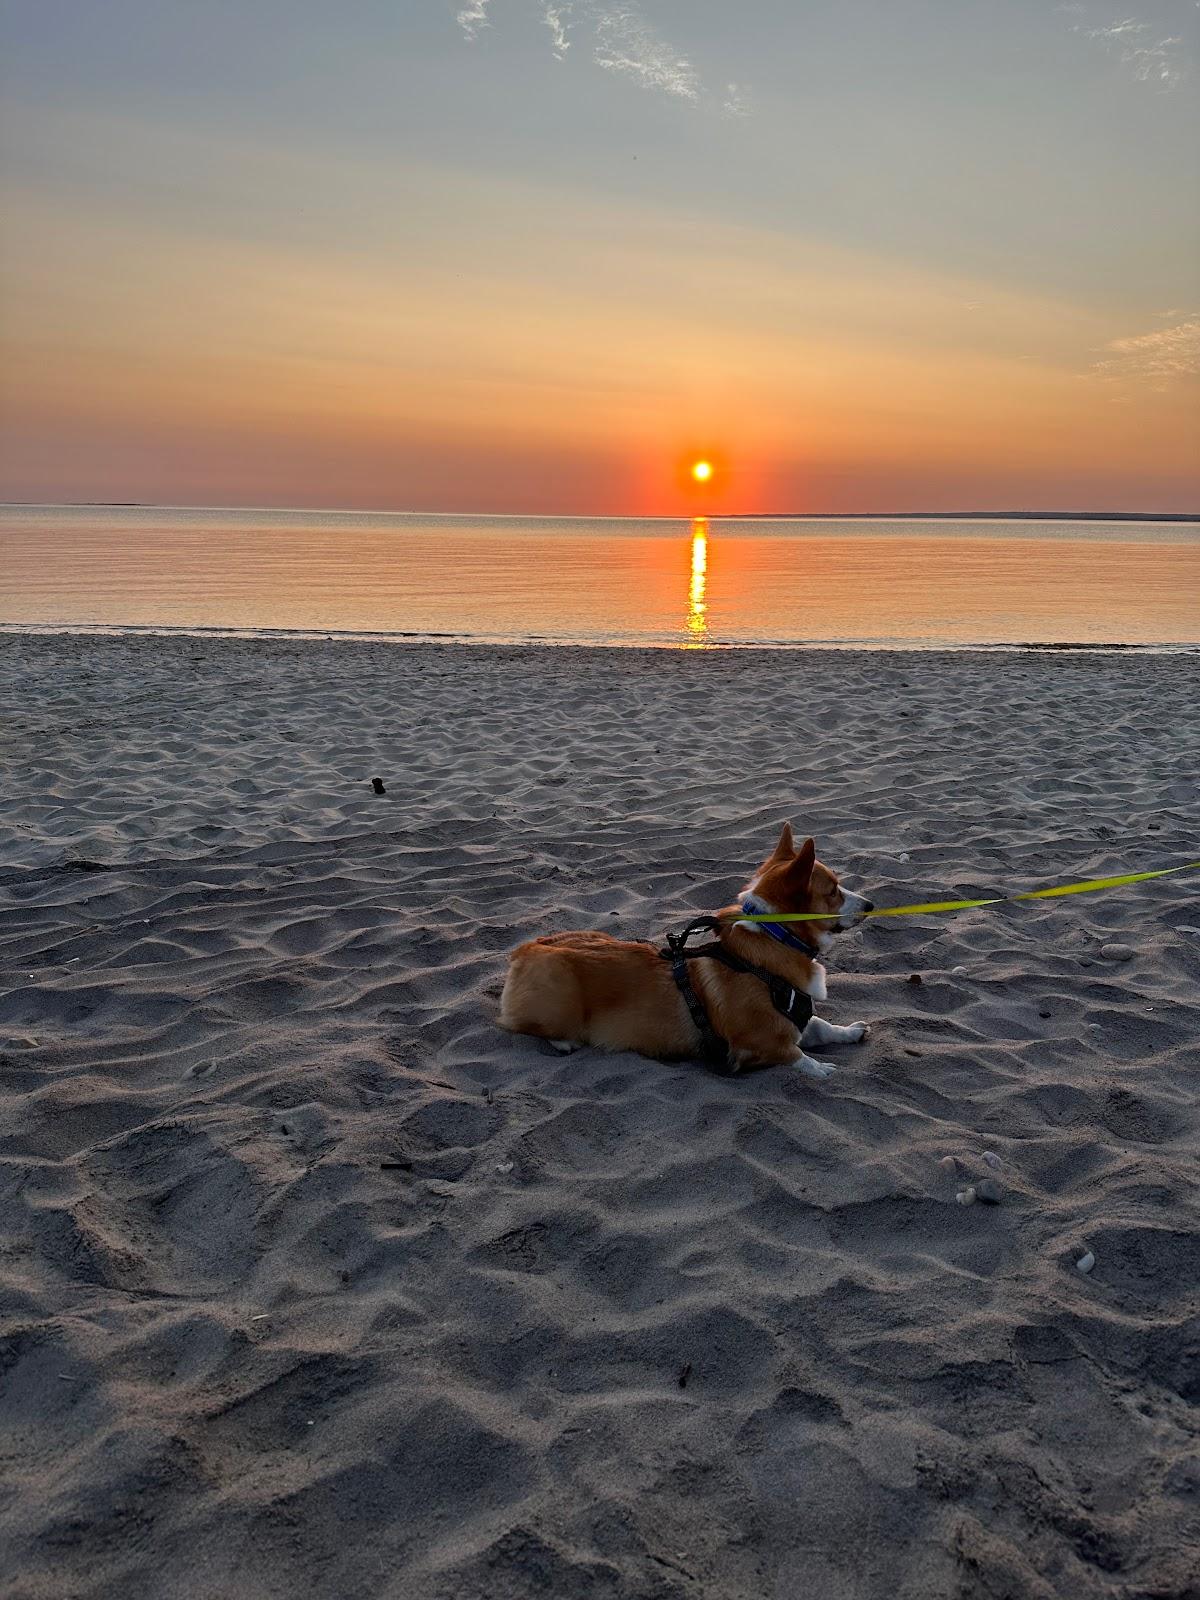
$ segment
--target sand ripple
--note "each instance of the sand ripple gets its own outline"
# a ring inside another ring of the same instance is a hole
[[[1197,854],[1195,667],[1187,657],[683,654],[0,636],[6,681],[0,887],[0,1228],[0,1589],[17,1598],[143,1596],[692,1597],[1184,1596],[1200,1564],[1200,1232],[1197,1228],[1200,947],[1195,879],[1080,900],[875,925],[845,940],[830,974],[833,1018],[870,1017],[873,1034],[827,1085],[776,1072],[740,1081],[588,1051],[565,1060],[493,1026],[504,950],[536,929],[593,925],[645,936],[726,899],[783,816],[816,831],[824,855],[880,900],[1117,872]],[[956,1206],[955,1190],[992,1176],[1001,1204]]]

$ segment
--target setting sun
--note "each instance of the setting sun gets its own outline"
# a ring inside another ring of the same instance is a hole
[[[699,460],[694,463],[691,469],[693,479],[702,483],[710,480],[713,472],[712,464],[706,460]]]

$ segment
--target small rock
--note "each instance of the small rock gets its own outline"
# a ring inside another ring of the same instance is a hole
[[[948,1173],[956,1173],[958,1169],[958,1163],[953,1155],[948,1154],[939,1159],[938,1165],[945,1169]]]
[[[504,1175],[512,1171],[514,1167],[514,1162],[508,1161],[497,1164],[495,1169],[498,1174]]]
[[[1075,1262],[1076,1269],[1081,1273],[1086,1275],[1091,1272],[1095,1264],[1095,1254],[1089,1250]]]
[[[906,981],[911,985],[918,986],[922,985],[923,981],[921,974],[917,973],[912,973]]]
[[[908,862],[910,858],[909,853],[903,851],[898,857],[899,862]]]
[[[1127,961],[1133,957],[1134,951],[1130,946],[1120,943],[1111,943],[1102,946],[1100,954],[1107,960],[1119,962]]]
[[[956,976],[960,976],[967,975],[968,971],[967,967],[963,965],[958,965],[951,969],[951,975]]]
[[[984,1151],[982,1154],[982,1159],[986,1165],[995,1170],[1001,1169],[1002,1164],[1001,1160],[993,1151]]]
[[[381,778],[377,777],[373,777],[371,781],[373,790],[376,795],[384,795],[387,791]]]
[[[959,1205],[966,1206],[974,1204],[977,1196],[977,1192],[975,1187],[968,1187],[956,1194],[956,1201]]]
[[[1050,1018],[1052,1014],[1048,1011],[1039,1011],[1039,1018],[1046,1020]]]
[[[975,1192],[978,1199],[986,1204],[995,1205],[1000,1204],[1003,1198],[1003,1189],[995,1179],[987,1178],[980,1181],[975,1187]]]

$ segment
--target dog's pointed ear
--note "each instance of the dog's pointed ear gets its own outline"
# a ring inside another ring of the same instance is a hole
[[[794,841],[791,823],[784,821],[779,840],[766,864],[778,863],[791,860],[795,854]]]
[[[790,887],[798,891],[806,889],[810,880],[815,861],[815,841],[810,837],[805,839],[788,870],[788,882]]]

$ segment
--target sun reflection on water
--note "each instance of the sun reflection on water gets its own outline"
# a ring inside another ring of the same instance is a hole
[[[686,624],[688,636],[686,644],[689,649],[702,646],[708,641],[707,608],[706,594],[707,588],[707,569],[708,519],[700,515],[692,520],[691,570],[689,589],[689,600]]]

